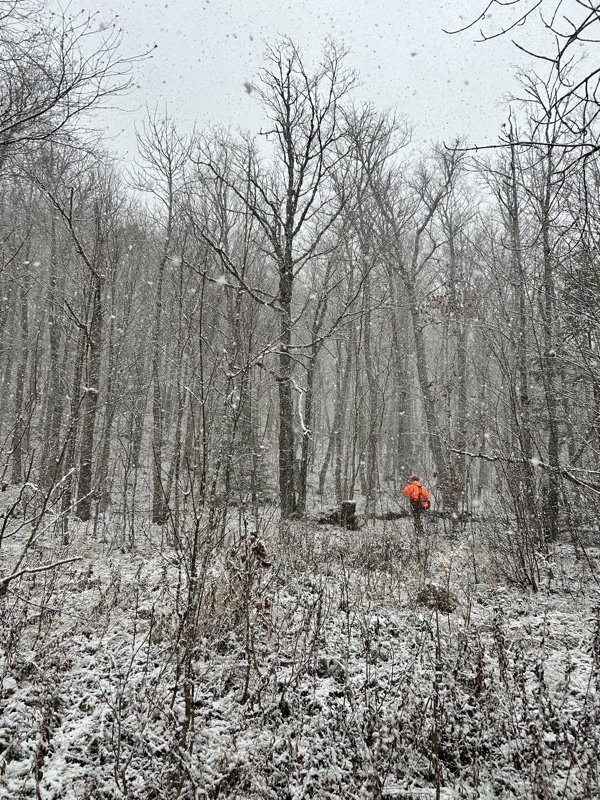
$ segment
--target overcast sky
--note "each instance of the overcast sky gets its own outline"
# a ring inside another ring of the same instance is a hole
[[[291,37],[300,50],[309,69],[317,61],[327,35],[349,48],[348,65],[357,71],[362,85],[355,92],[356,101],[368,101],[380,108],[393,108],[406,115],[415,128],[415,141],[450,141],[458,135],[478,144],[493,141],[507,116],[506,95],[515,89],[514,68],[527,62],[506,37],[476,44],[477,29],[454,35],[443,32],[461,26],[486,5],[484,0],[278,0],[103,0],[74,0],[69,11],[98,12],[94,24],[105,27],[116,14],[123,29],[123,53],[136,54],[157,46],[151,58],[135,66],[135,91],[120,103],[123,110],[103,113],[102,123],[112,138],[112,147],[124,156],[135,149],[134,124],[142,121],[146,106],[166,108],[183,132],[213,124],[259,132],[263,118],[255,96],[248,94],[243,84],[253,81],[262,64],[265,42],[271,43],[284,34]]]

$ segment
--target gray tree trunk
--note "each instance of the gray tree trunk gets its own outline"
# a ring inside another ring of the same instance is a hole
[[[96,418],[98,405],[101,363],[101,355],[103,319],[102,294],[103,278],[98,268],[100,261],[96,260],[97,273],[92,277],[91,317],[87,347],[88,367],[82,409],[82,425],[80,459],[76,514],[82,521],[90,520],[93,497],[93,464]]]

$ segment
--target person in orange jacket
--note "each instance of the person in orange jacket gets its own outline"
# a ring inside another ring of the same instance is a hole
[[[418,475],[411,475],[409,479],[409,484],[403,488],[403,493],[409,496],[411,509],[413,517],[416,534],[423,533],[423,529],[421,515],[423,510],[429,508],[430,504],[429,497],[429,493],[425,486],[421,484]]]

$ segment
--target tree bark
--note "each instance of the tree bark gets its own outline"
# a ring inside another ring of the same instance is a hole
[[[292,362],[290,353],[292,325],[291,306],[293,279],[291,265],[282,265],[280,274],[279,291],[280,319],[278,394],[279,398],[279,486],[281,514],[285,519],[297,510],[295,474],[294,410],[292,388]]]
[[[58,448],[63,410],[63,399],[61,395],[62,375],[63,371],[59,362],[61,339],[61,327],[59,323],[58,304],[58,297],[59,275],[57,265],[58,255],[56,233],[56,210],[51,209],[51,229],[48,302],[49,348],[49,357],[46,398],[46,411],[43,424],[44,431],[43,438],[43,445],[40,470],[42,485],[49,489],[54,475],[54,468],[56,460],[59,456]]]
[[[26,411],[24,399],[24,388],[29,354],[28,293],[28,284],[29,278],[27,274],[23,272],[19,294],[18,312],[19,320],[19,359],[16,371],[14,399],[14,418],[12,442],[12,468],[11,479],[14,484],[20,484],[23,480],[23,447],[26,430]]]
[[[90,520],[93,496],[93,462],[96,420],[100,387],[102,348],[103,318],[103,287],[104,283],[103,264],[103,247],[100,210],[97,205],[95,210],[96,236],[90,279],[91,298],[90,296],[91,317],[87,334],[86,351],[88,366],[84,391],[80,459],[76,515],[83,521]]]
[[[93,462],[96,418],[98,406],[100,375],[101,368],[102,322],[103,311],[102,304],[102,291],[103,277],[98,274],[92,277],[91,316],[89,334],[86,347],[88,362],[88,366],[82,411],[82,427],[79,474],[76,514],[82,521],[90,520],[93,495]]]

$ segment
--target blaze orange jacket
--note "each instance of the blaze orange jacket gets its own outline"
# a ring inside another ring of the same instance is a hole
[[[428,491],[419,481],[414,481],[409,484],[403,489],[403,493],[410,496],[411,501],[415,502],[419,502],[420,499],[429,499],[429,495]]]

